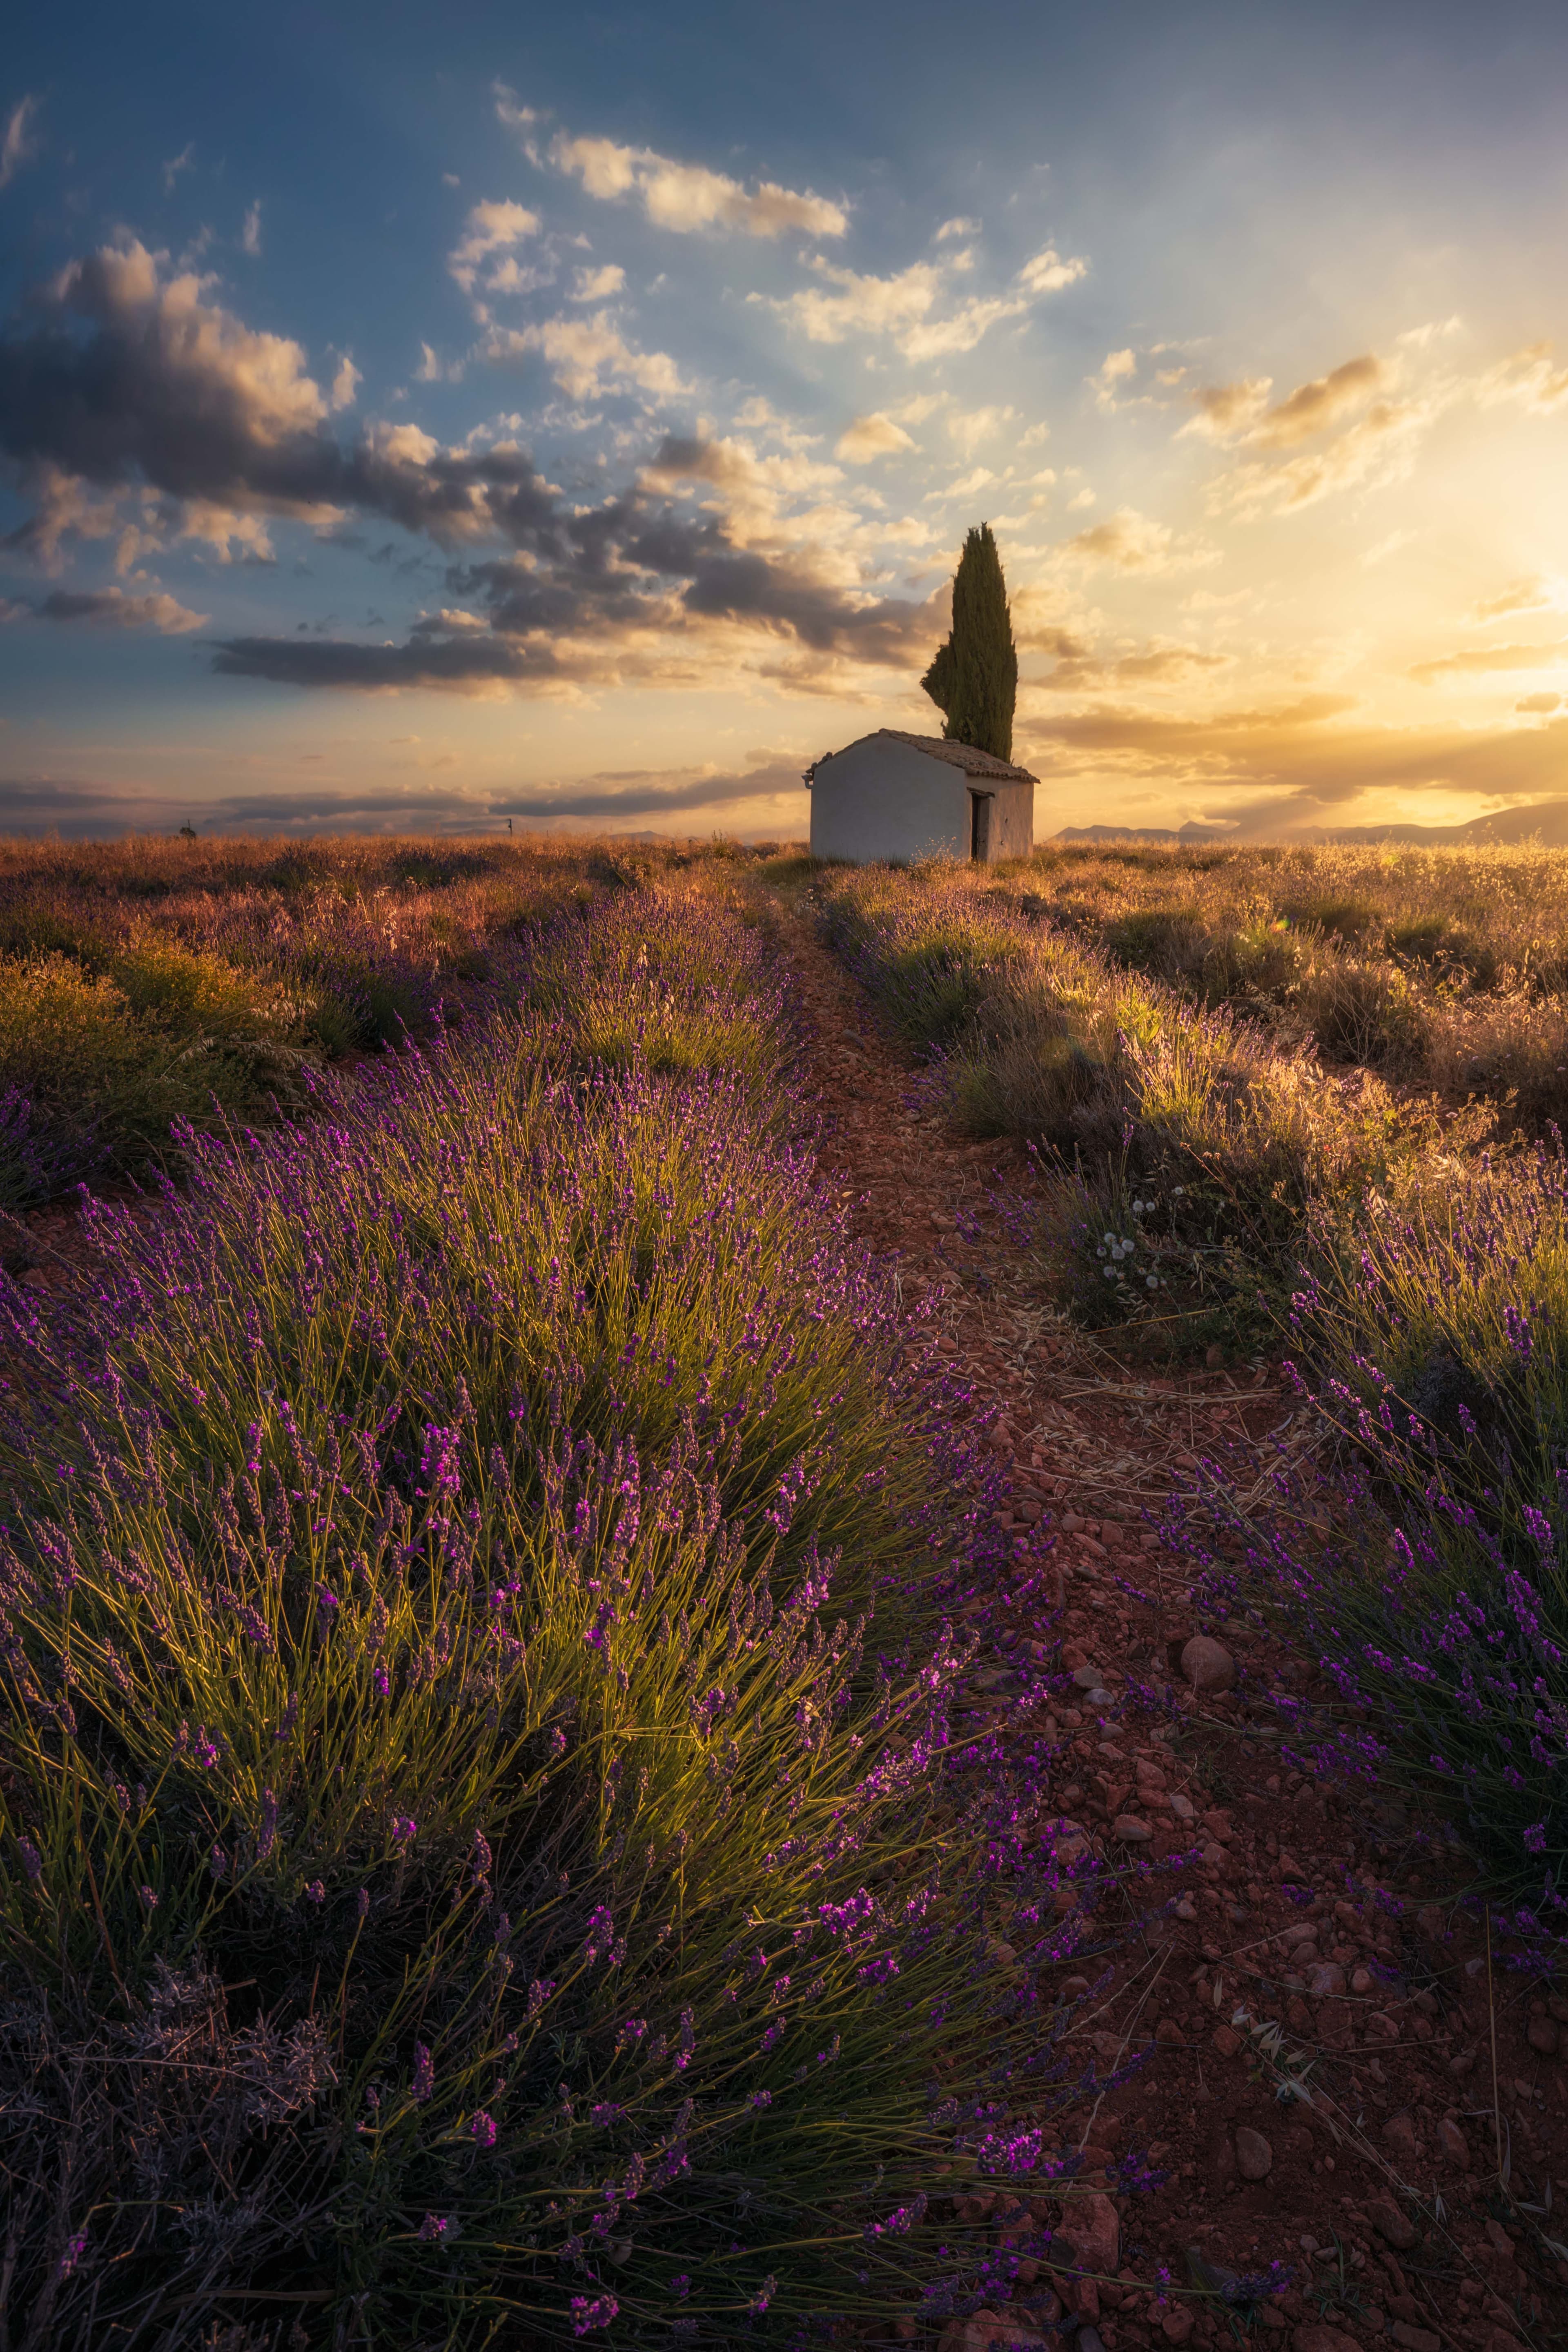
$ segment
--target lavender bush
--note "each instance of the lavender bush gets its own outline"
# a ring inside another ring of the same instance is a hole
[[[1155,1321],[1176,1335],[1205,1341],[1228,1330],[1256,1341],[1268,1321],[1257,1312],[1260,1288],[1282,1307],[1310,1211],[1349,1215],[1363,1195],[1432,1152],[1467,1147],[1490,1122],[1485,1110],[1444,1125],[1428,1105],[1397,1102],[1374,1077],[1350,1084],[1329,1076],[1309,1053],[1279,1054],[1261,1033],[1225,1013],[1201,1013],[1166,984],[1134,974],[1037,919],[1006,889],[977,887],[969,868],[937,865],[903,874],[878,868],[820,876],[816,887],[827,935],[880,1007],[931,1055],[931,1084],[956,1121],[979,1134],[1010,1134],[1039,1149],[1050,1181],[1044,1261],[1095,1322]]]
[[[149,1217],[89,1202],[93,1296],[55,1307],[3,1286],[0,1905],[8,2002],[0,2038],[10,2178],[26,2184],[12,2323],[30,2343],[185,2345],[246,2287],[282,2300],[309,2342],[334,2315],[392,2343],[481,2344],[498,2328],[568,2340],[796,2339],[809,2319],[955,2307],[984,2256],[938,2199],[982,2180],[1051,2184],[1058,2168],[1037,2121],[1068,2093],[1037,1970],[1082,1935],[1089,1864],[1054,1868],[1021,1757],[954,1717],[973,1636],[952,1628],[1010,1560],[989,1531],[993,1489],[907,1325],[813,1191],[808,1154],[778,1133],[777,1078],[793,1042],[757,940],[710,908],[647,911],[643,963],[616,916],[531,938],[518,1006],[318,1094],[310,1120],[259,1138],[183,1136],[190,1181]]]
[[[1328,1713],[1280,1697],[1300,1719],[1300,1741],[1317,1764],[1414,1785],[1455,1823],[1490,1891],[1525,1907],[1519,1923],[1562,1934],[1568,1822],[1568,1166],[1558,1139],[1513,1157],[1448,1167],[1400,1203],[1374,1197],[1348,1238],[1324,1230],[1291,1313],[1300,1363],[1288,1368],[1339,1435],[1338,1470],[1330,1481],[1279,1472],[1270,1509],[1244,1512],[1222,1473],[1210,1475],[1201,1504],[1245,1541],[1245,1566],[1213,1559],[1211,1604],[1222,1613],[1239,1598],[1283,1613],[1330,1679],[1335,1703]],[[1203,1542],[1188,1505],[1182,1540]]]
[[[31,1103],[29,1161],[0,1138],[0,1188],[10,1203],[56,1196],[93,1168],[133,1178],[149,1165],[172,1164],[174,1123],[208,1129],[229,1116],[258,1123],[300,1107],[300,1066],[428,1037],[505,982],[518,948],[565,905],[591,906],[690,863],[685,853],[629,856],[595,844],[420,844],[395,841],[205,844],[142,841],[94,845],[0,844],[0,1084]]]

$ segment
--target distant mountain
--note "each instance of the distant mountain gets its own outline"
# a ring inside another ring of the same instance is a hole
[[[1354,827],[1295,829],[1287,835],[1222,833],[1213,828],[1189,823],[1179,829],[1102,825],[1064,828],[1052,838],[1060,843],[1194,844],[1198,842],[1241,843],[1279,838],[1306,845],[1344,844],[1349,845],[1462,845],[1468,844],[1521,844],[1538,836],[1545,847],[1568,846],[1568,798],[1564,798],[1519,806],[1452,825],[1425,825],[1408,823]]]
[[[1418,845],[1437,845],[1492,842],[1516,845],[1538,836],[1545,846],[1568,846],[1568,799],[1559,799],[1516,807],[1449,826],[1406,824],[1337,829],[1314,837],[1346,843],[1391,843]]]

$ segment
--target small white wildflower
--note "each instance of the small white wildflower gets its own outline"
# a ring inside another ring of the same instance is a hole
[[[1102,1237],[1105,1245],[1109,1247],[1115,1242],[1116,1237],[1112,1232],[1107,1231]]]
[[[1113,1268],[1107,1266],[1103,1270],[1104,1278],[1110,1282],[1116,1282],[1119,1278]]]
[[[1177,1185],[1173,1188],[1173,1197],[1177,1198],[1184,1197],[1185,1190],[1184,1186]]]
[[[1157,1275],[1152,1274],[1146,1276],[1146,1286],[1151,1290],[1157,1289],[1160,1286],[1160,1278]]]

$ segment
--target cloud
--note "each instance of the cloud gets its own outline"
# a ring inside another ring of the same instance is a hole
[[[172,195],[180,173],[194,168],[195,142],[191,141],[178,155],[164,162],[162,168],[164,194]]]
[[[1024,315],[1037,299],[1085,275],[1087,262],[1065,262],[1049,248],[1020,270],[1009,294],[971,298],[944,318],[931,315],[961,256],[936,262],[920,261],[887,277],[861,274],[815,255],[810,265],[819,281],[770,305],[814,342],[837,343],[856,333],[889,336],[906,359],[922,362],[969,351],[999,321]]]
[[[971,457],[984,441],[992,437],[1004,424],[1014,419],[1017,413],[1012,405],[1001,406],[993,404],[966,413],[955,413],[947,419],[947,430],[965,457]]]
[[[1063,258],[1054,247],[1047,247],[1023,266],[1018,274],[1018,282],[1031,295],[1038,296],[1062,289],[1082,279],[1088,273],[1088,260],[1080,257]]]
[[[1016,734],[1016,755],[1047,776],[1101,778],[1104,786],[1137,784],[1160,794],[1225,788],[1253,796],[1242,803],[1240,831],[1247,838],[1272,838],[1342,811],[1368,793],[1473,794],[1489,803],[1561,791],[1568,719],[1550,719],[1542,726],[1384,728],[1350,718],[1354,706],[1343,697],[1322,695],[1283,705],[1232,709],[1189,719],[1109,705],[1059,718],[1025,720]]]
[[[1118,407],[1118,394],[1135,375],[1138,364],[1136,352],[1131,348],[1125,348],[1107,354],[1099,371],[1088,380],[1095,393],[1097,403],[1104,411],[1112,412]]]
[[[574,285],[570,298],[573,301],[584,303],[605,300],[625,289],[625,270],[620,265],[607,264],[597,268],[579,268],[574,272]]]
[[[919,425],[952,398],[948,393],[927,392],[908,397],[887,412],[900,424]]]
[[[899,347],[907,359],[919,362],[973,350],[994,324],[1023,313],[1028,306],[1024,299],[998,298],[971,299],[945,320],[929,320],[913,326],[899,339]]]
[[[940,489],[926,494],[927,499],[942,501],[973,496],[997,478],[994,472],[982,466],[951,483],[945,489]]]
[[[35,128],[41,101],[35,93],[24,95],[12,108],[5,119],[4,131],[0,135],[0,191],[7,186],[27,162],[37,152],[40,143]]]
[[[448,272],[464,291],[471,294],[480,265],[494,253],[511,248],[525,239],[538,234],[541,225],[538,215],[520,204],[509,201],[489,201],[478,203],[469,210],[464,235],[448,257]],[[513,290],[504,287],[497,290]]]
[[[1177,437],[1199,436],[1217,441],[1227,441],[1249,430],[1265,413],[1272,380],[1266,376],[1241,380],[1232,383],[1195,387],[1192,396],[1199,412],[1180,428]]]
[[[330,405],[334,412],[341,412],[353,404],[358,386],[363,376],[349,356],[343,355],[333,377],[330,395]]]
[[[1216,440],[1244,439],[1249,446],[1273,453],[1294,447],[1337,422],[1367,400],[1386,379],[1384,364],[1371,353],[1349,361],[1324,376],[1301,384],[1272,409],[1266,404],[1272,379],[1262,377],[1197,388],[1193,395],[1199,413],[1182,427],[1180,437],[1195,435]]]
[[[1477,394],[1483,406],[1512,403],[1538,415],[1552,414],[1568,401],[1568,367],[1553,366],[1551,344],[1543,341],[1526,347],[1492,369],[1481,379]]]
[[[1107,520],[1085,530],[1065,544],[1063,553],[1087,565],[1104,566],[1128,572],[1162,573],[1202,567],[1219,560],[1219,551],[1204,542],[1180,541],[1169,528],[1131,508],[1121,508]]]
[[[520,104],[514,90],[498,79],[491,85],[496,102],[495,110],[498,118],[506,127],[527,135],[539,118],[536,110]]]
[[[262,203],[258,199],[248,208],[244,217],[241,234],[242,249],[249,256],[259,256],[262,248],[261,227]]]
[[[1300,510],[1342,490],[1384,488],[1409,476],[1419,444],[1453,396],[1452,389],[1405,401],[1375,400],[1361,417],[1321,451],[1305,453],[1274,468],[1255,461],[1245,461],[1211,487],[1211,505],[1215,511],[1228,509],[1246,520],[1266,512],[1285,513]]]
[[[1552,583],[1541,575],[1531,575],[1512,582],[1490,597],[1480,600],[1471,608],[1469,617],[1476,622],[1485,622],[1528,611],[1552,608],[1560,602],[1559,593]]]
[[[307,514],[329,509],[334,453],[313,438],[327,405],[293,340],[250,331],[204,296],[204,281],[188,274],[163,279],[158,258],[134,241],[70,263],[35,298],[28,330],[0,337],[0,448],[29,472],[42,512],[14,538],[46,553],[67,527],[103,535],[103,509],[93,517],[82,483],[119,487],[139,479],[171,496],[200,503],[208,537],[217,510],[232,505]]]
[[[214,661],[220,672],[298,686],[375,690],[416,688],[471,694],[558,692],[630,680],[687,688],[711,677],[730,682],[748,662],[805,688],[858,665],[908,670],[940,632],[945,592],[924,604],[879,596],[825,575],[813,553],[738,544],[727,515],[689,517],[638,493],[584,514],[558,511],[554,532],[539,531],[521,554],[454,566],[447,579],[459,607],[423,617],[402,644],[254,636],[223,641]],[[745,483],[760,467],[741,446],[668,438],[643,477],[651,485]]]
[[[835,445],[835,456],[846,463],[865,464],[887,455],[917,447],[913,438],[883,412],[875,412],[854,419]]]
[[[1408,673],[1411,677],[1427,685],[1442,678],[1501,671],[1531,670],[1558,666],[1568,655],[1568,640],[1542,644],[1516,644],[1464,650],[1413,667]]]
[[[808,807],[801,780],[802,761],[790,756],[745,772],[696,773],[670,779],[668,772],[614,772],[579,782],[494,801],[492,813],[538,821],[559,818],[624,818],[689,812],[761,798],[798,797],[801,823],[808,818]]]
[[[464,362],[460,360],[444,363],[430,344],[421,341],[421,362],[415,372],[415,380],[422,382],[460,381],[464,373]]]
[[[1121,656],[1110,667],[1117,680],[1161,684],[1181,681],[1234,666],[1230,656],[1206,653],[1192,646],[1177,646],[1152,649],[1144,653]]]
[[[983,224],[979,219],[967,216],[954,216],[942,223],[935,232],[932,242],[939,243],[980,234]]]
[[[503,834],[509,814],[525,828],[591,824],[595,830],[655,829],[638,821],[761,804],[771,829],[806,824],[809,805],[801,784],[802,753],[749,752],[752,766],[738,769],[605,772],[505,793],[422,783],[406,787],[322,785],[237,793],[198,803],[145,789],[46,778],[0,777],[0,830],[16,835],[57,835],[67,839],[103,839],[132,832],[175,829],[184,820],[193,821],[203,833],[365,833]]]
[[[1065,628],[1035,630],[1028,640],[1029,647],[1056,655],[1058,667],[1045,677],[1029,681],[1032,688],[1053,694],[1108,683],[1159,687],[1185,684],[1235,666],[1230,656],[1208,653],[1189,645],[1152,644],[1145,650],[1108,660],[1094,656],[1083,637]]]
[[[340,441],[326,394],[293,340],[254,331],[213,299],[201,279],[164,276],[159,259],[133,243],[69,265],[0,341],[0,450],[23,470],[33,509],[12,542],[40,555],[72,535],[102,539],[134,531],[138,551],[183,535],[264,555],[268,517],[294,517],[321,530],[373,515],[468,558],[448,575],[447,606],[484,617],[485,631],[436,621],[391,644],[232,636],[219,657],[226,673],[320,685],[430,685],[465,692],[564,691],[625,676],[691,684],[746,668],[808,690],[865,691],[854,674],[866,667],[910,670],[940,633],[936,605],[863,585],[864,570],[883,561],[889,537],[923,540],[923,526],[876,523],[824,496],[842,477],[794,445],[763,458],[743,442],[664,441],[637,485],[595,500],[556,490],[514,441],[473,439],[454,450],[412,424],[375,423]],[[499,355],[538,349],[574,393],[622,383],[659,394],[679,386],[668,356],[634,352],[602,314],[559,319],[493,341]],[[710,494],[700,515],[679,510],[689,485]]]
[[[672,358],[664,352],[637,351],[628,344],[605,312],[582,319],[559,317],[516,330],[491,329],[481,347],[483,357],[497,362],[535,352],[543,355],[560,386],[574,400],[592,399],[628,384],[661,398],[675,398],[689,391]]]
[[[1524,697],[1516,702],[1514,707],[1517,712],[1535,715],[1553,712],[1563,706],[1564,697],[1554,693],[1542,692]]]
[[[34,607],[38,617],[58,622],[80,622],[119,629],[153,628],[163,634],[183,634],[205,626],[210,616],[186,608],[167,593],[133,595],[111,587],[95,592],[52,592]]]
[[[548,159],[561,171],[580,180],[587,194],[605,202],[635,195],[654,225],[686,235],[710,229],[731,230],[770,239],[786,232],[815,237],[840,237],[849,226],[845,207],[809,192],[796,192],[767,180],[750,190],[733,179],[702,166],[681,163],[648,149],[623,146],[606,138],[572,137],[563,131],[551,143]]]
[[[0,337],[0,450],[25,471],[35,509],[9,543],[47,557],[68,532],[103,538],[118,527],[119,498],[130,498],[147,545],[180,535],[263,551],[262,516],[290,516],[326,528],[352,510],[375,514],[446,545],[500,537],[520,545],[558,520],[554,498],[515,446],[450,452],[414,426],[371,425],[346,448],[325,429],[330,403],[292,339],[253,331],[207,297],[205,282],[190,275],[164,278],[158,258],[133,241],[72,263],[36,296],[24,326]],[[658,355],[626,355],[637,379],[662,386],[674,365]],[[563,332],[592,333],[595,321],[559,322]],[[608,341],[597,352],[601,366],[617,354]],[[596,373],[579,351],[577,373]]]
[[[1346,362],[1325,376],[1302,384],[1274,408],[1268,410],[1247,432],[1248,443],[1266,450],[1282,450],[1294,447],[1335,423],[1371,396],[1384,381],[1384,365],[1373,354],[1363,354]]]
[[[815,342],[837,343],[853,332],[884,333],[907,331],[924,317],[935,300],[943,280],[938,266],[921,261],[887,278],[863,275],[816,257],[812,265],[835,291],[817,286],[804,288],[776,306]]]

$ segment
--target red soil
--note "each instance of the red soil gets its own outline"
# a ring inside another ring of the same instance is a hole
[[[1000,1414],[993,1437],[1014,1468],[1016,1523],[1054,1522],[1064,1605],[1061,1664],[1097,1666],[1112,1694],[1126,1674],[1173,1691],[1168,1714],[1104,1736],[1087,1708],[1057,1710],[1065,1746],[1047,1801],[1112,1853],[1200,1852],[1198,1863],[1155,1889],[1185,1896],[1181,1914],[1121,1943],[1075,2030],[1103,2072],[1131,2052],[1149,2053],[1139,2076],[1073,2118],[1062,2139],[1102,2157],[1143,2152],[1168,2178],[1152,2194],[1113,2199],[1120,2244],[1080,2295],[1107,2349],[1239,2338],[1244,2325],[1211,2295],[1195,2294],[1188,2251],[1239,2273],[1286,2262],[1295,2284],[1255,2311],[1261,2337],[1309,2352],[1385,2344],[1411,2352],[1500,2352],[1559,2338],[1568,2317],[1568,2263],[1550,2249],[1568,2188],[1568,2001],[1486,1948],[1401,1807],[1305,1781],[1276,1755],[1277,1717],[1234,1693],[1200,1696],[1175,1668],[1194,1623],[1191,1564],[1160,1548],[1149,1520],[1192,1451],[1284,1429],[1292,1445],[1311,1443],[1310,1423],[1293,1424],[1269,1366],[1152,1377],[1117,1362],[1051,1308],[1026,1247],[988,1204],[994,1170],[1015,1199],[1030,1187],[1027,1162],[1012,1147],[967,1141],[920,1105],[913,1064],[879,1032],[864,998],[801,919],[780,925],[814,1031],[809,1066],[825,1118],[821,1175],[847,1197],[857,1232],[892,1263],[908,1298],[932,1298],[941,1345]],[[1238,1623],[1223,1633],[1245,1674],[1289,1662]],[[970,2352],[1023,2333],[985,2316],[949,2330],[948,2352]],[[1289,2059],[1310,2059],[1310,2103],[1276,2095]],[[1105,1963],[1067,1963],[1062,1991],[1083,1994]],[[957,2217],[1005,2233],[1007,2200]],[[1236,2011],[1280,2029],[1272,2058]],[[1279,1937],[1310,1930],[1311,1948],[1289,1958]],[[1310,1905],[1289,1900],[1285,1884],[1314,1890]]]

